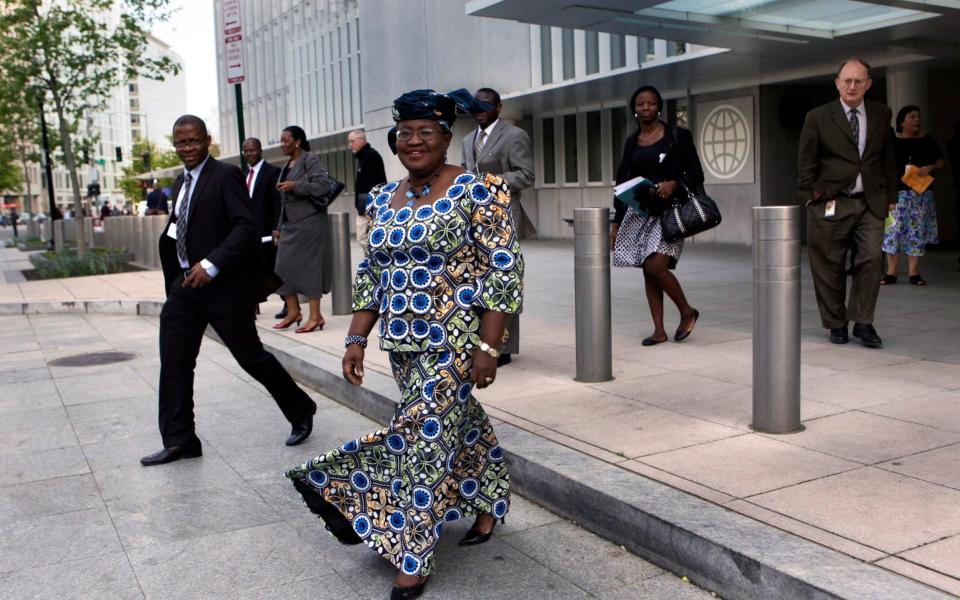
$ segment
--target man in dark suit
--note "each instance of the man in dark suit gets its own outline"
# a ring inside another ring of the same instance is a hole
[[[259,278],[257,288],[257,301],[262,302],[282,284],[273,271],[276,260],[276,246],[273,240],[273,232],[277,229],[281,206],[280,192],[276,187],[281,170],[265,161],[262,156],[262,145],[258,138],[249,138],[243,142],[242,151],[243,157],[248,166],[245,181],[256,221],[259,240],[258,262],[259,266]]]
[[[869,65],[861,59],[852,58],[841,64],[835,82],[841,98],[811,110],[807,115],[800,137],[798,156],[798,189],[800,202],[806,206],[808,251],[818,305],[823,326],[830,330],[830,341],[839,344],[848,343],[848,321],[854,321],[853,333],[865,347],[878,348],[883,344],[873,325],[875,307],[883,271],[881,251],[884,221],[890,206],[897,202],[897,178],[890,108],[863,98],[872,83]],[[852,270],[853,279],[848,304],[846,300],[845,258],[852,252],[854,256]]]
[[[372,187],[387,182],[384,165],[381,155],[368,144],[364,130],[356,130],[348,133],[348,146],[357,161],[354,190],[355,196],[355,206],[358,215],[356,220],[357,234],[357,240],[364,248],[367,243],[367,228],[368,222],[365,215],[367,197]]]
[[[296,384],[275,358],[263,348],[254,325],[255,281],[244,268],[254,256],[257,242],[256,220],[244,189],[244,181],[239,168],[218,161],[209,155],[210,137],[202,120],[194,115],[183,115],[174,124],[172,142],[186,170],[174,183],[174,209],[158,244],[167,295],[160,317],[160,345],[159,422],[164,449],[140,459],[145,467],[202,455],[201,443],[195,434],[193,392],[194,367],[207,324],[213,328],[244,370],[262,384],[273,397],[293,428],[286,445],[302,443],[311,433],[316,404]]]
[[[165,215],[168,211],[168,206],[166,196],[161,188],[157,187],[155,183],[153,189],[147,194],[146,201],[146,215]]]
[[[534,183],[534,167],[531,138],[526,131],[498,118],[502,109],[501,97],[498,92],[490,88],[480,88],[474,94],[477,99],[492,106],[492,110],[474,114],[478,127],[462,139],[462,166],[469,171],[500,175],[509,186],[511,195],[511,214],[520,239],[536,236],[536,229],[524,211],[520,199],[522,190]],[[499,349],[498,365],[502,366],[511,362],[513,354],[519,353],[519,314],[509,315],[506,326],[508,342]]]

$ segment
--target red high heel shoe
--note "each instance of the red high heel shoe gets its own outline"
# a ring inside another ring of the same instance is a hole
[[[299,328],[295,330],[295,333],[307,333],[312,332],[318,330],[322,330],[325,324],[325,319],[317,322],[312,325],[309,325],[309,320],[307,325]]]
[[[272,328],[276,330],[285,330],[292,326],[295,322],[299,326],[302,320],[302,316],[298,316],[294,319],[286,320],[280,322],[273,325]]]

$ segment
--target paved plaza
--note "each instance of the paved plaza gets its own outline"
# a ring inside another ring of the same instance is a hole
[[[955,252],[931,252],[922,264],[927,288],[900,284],[882,289],[876,325],[886,345],[880,350],[830,345],[820,326],[807,271],[802,296],[802,392],[805,432],[787,435],[765,435],[751,432],[751,265],[749,248],[706,244],[689,244],[677,272],[691,301],[703,314],[690,340],[643,349],[639,342],[651,329],[639,271],[613,271],[614,381],[597,384],[575,383],[572,243],[536,242],[527,244],[527,293],[519,356],[499,373],[497,385],[477,394],[495,419],[643,477],[650,478],[862,561],[960,596],[960,410],[960,282]],[[231,467],[204,470],[204,476],[244,475],[255,464],[264,478],[303,454],[280,448],[285,423],[273,417],[256,422],[241,418],[244,396],[237,389],[238,404],[223,398],[234,389],[218,378],[236,369],[220,347],[208,343],[203,357],[218,368],[198,375],[200,433],[213,449],[202,461]],[[160,297],[159,273],[143,272],[82,279],[0,285],[0,304],[44,311],[87,300],[99,311],[110,304],[127,312],[136,300]],[[102,394],[96,402],[85,401],[79,406],[115,406],[109,430],[128,446],[121,454],[130,464],[157,444],[150,389],[138,389],[140,410],[123,412],[119,399],[133,383],[119,374],[131,368],[147,386],[156,385],[145,354],[117,368],[110,380],[91,376],[78,393]],[[106,338],[90,347],[105,350],[113,337],[142,332],[139,354],[154,346],[156,332],[142,329],[148,318],[43,315],[4,317],[4,352],[27,362],[12,371],[59,374],[39,364],[54,356],[45,352],[31,364],[24,353],[38,351],[13,323],[53,323],[46,333],[66,346],[77,330],[93,329]],[[340,355],[348,316],[331,317],[325,300],[326,330],[308,335],[272,332],[270,317],[259,320],[266,345],[292,352],[318,351],[333,358]],[[107,480],[115,491],[125,483],[145,493],[127,509],[149,525],[152,487],[143,472],[128,466],[130,481]],[[342,415],[347,424],[339,440],[369,428],[372,424],[341,407],[325,404],[324,413]],[[181,536],[221,535],[179,529],[164,535],[145,525],[145,544],[162,546]],[[387,375],[386,355],[369,350],[370,370]],[[38,460],[37,452],[27,452],[40,474],[61,460]],[[452,547],[439,573],[451,573],[460,553]],[[137,326],[103,328],[98,320],[127,320]],[[316,432],[308,447],[319,448],[335,441]],[[178,500],[154,513],[181,511],[184,501]],[[670,307],[667,312],[668,330],[675,328],[678,316]],[[4,393],[4,410],[42,409],[9,404]],[[57,401],[55,406],[68,421],[77,422]],[[223,521],[240,523],[243,518],[224,514]],[[263,305],[269,317],[279,304]],[[255,457],[240,446],[259,447]],[[131,547],[128,556],[149,551]],[[73,425],[81,445],[83,430]],[[331,556],[349,555],[334,547]],[[96,462],[89,464],[98,484]]]
[[[101,315],[0,316],[0,555],[0,599],[42,599],[297,599],[386,598],[394,570],[367,547],[340,547],[303,505],[280,471],[316,452],[378,428],[375,423],[316,393],[318,427],[306,445],[291,449],[282,444],[289,428],[271,399],[240,371],[227,351],[211,340],[205,343],[197,369],[197,419],[205,456],[145,470],[138,457],[157,449],[156,390],[158,371],[156,318]],[[458,548],[455,543],[471,524],[464,520],[448,527],[438,554],[438,569],[424,598],[559,598],[563,599],[710,598],[710,594],[516,496],[512,511],[491,542],[474,548]],[[86,367],[57,366],[51,362],[66,356],[105,352],[130,352],[133,360]]]

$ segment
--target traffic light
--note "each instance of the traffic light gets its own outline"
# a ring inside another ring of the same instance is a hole
[[[122,147],[120,146],[116,146],[115,149],[115,156],[116,162],[122,162],[123,158],[122,153]]]
[[[96,197],[100,195],[101,191],[100,184],[96,182],[92,183],[89,183],[87,187],[87,195],[89,196]]]
[[[149,171],[151,168],[151,156],[149,151],[145,151],[142,155],[142,160],[144,168]]]

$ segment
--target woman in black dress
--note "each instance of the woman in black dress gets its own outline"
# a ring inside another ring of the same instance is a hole
[[[681,320],[673,339],[680,342],[690,335],[700,313],[689,304],[679,282],[672,272],[682,251],[683,239],[670,243],[663,239],[660,216],[682,189],[678,182],[682,178],[692,188],[699,188],[705,179],[690,130],[662,122],[659,117],[663,109],[663,99],[658,90],[651,86],[641,86],[633,94],[628,105],[640,127],[626,139],[616,179],[617,185],[641,175],[658,185],[655,189],[645,189],[638,194],[647,214],[642,214],[615,198],[615,222],[611,229],[610,240],[614,266],[643,268],[645,290],[655,328],[653,334],[642,341],[645,346],[655,345],[669,340],[664,325],[664,291],[679,309]]]

